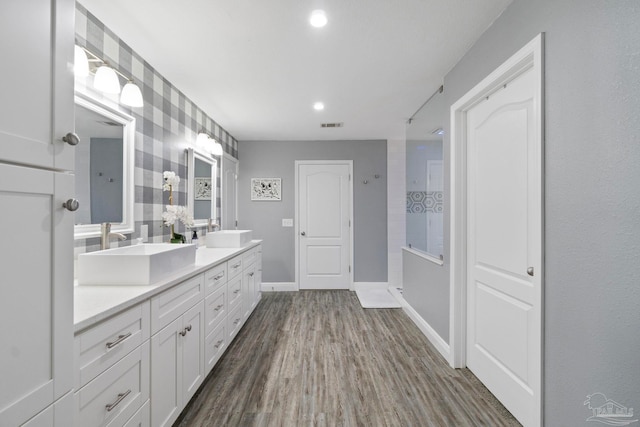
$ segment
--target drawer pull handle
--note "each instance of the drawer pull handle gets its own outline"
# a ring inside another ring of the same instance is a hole
[[[216,281],[224,277],[224,272],[223,272],[218,275],[214,277],[215,282]]]
[[[240,289],[236,289],[235,291],[234,289],[234,294],[238,294],[240,291]]]
[[[117,339],[115,341],[109,342],[106,343],[106,347],[110,349],[114,347],[119,344],[132,335],[132,333],[131,332],[127,332],[129,333],[123,335],[119,335]]]
[[[115,402],[106,405],[106,410],[109,412],[113,410],[117,405],[131,393],[130,389],[123,393],[119,393]]]
[[[237,268],[241,266],[241,262],[238,263],[232,266],[232,268]]]
[[[219,311],[223,306],[221,303],[220,305],[216,306],[214,310],[215,311]]]
[[[253,277],[255,273],[253,272],[251,272],[247,275],[249,275],[249,277]]]
[[[214,346],[215,349],[216,347],[216,349],[220,347],[220,345],[224,342],[223,340],[219,340]]]
[[[238,318],[232,323],[235,325],[237,325],[240,321],[242,319]]]

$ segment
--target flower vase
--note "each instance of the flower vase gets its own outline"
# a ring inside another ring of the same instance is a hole
[[[184,235],[177,233],[176,234],[174,230],[174,226],[172,223],[171,228],[171,234],[170,243],[181,243],[179,244],[185,243],[185,239]]]

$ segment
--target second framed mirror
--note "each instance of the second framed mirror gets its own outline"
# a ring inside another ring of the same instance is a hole
[[[212,156],[193,149],[187,149],[188,164],[188,181],[187,185],[188,201],[188,208],[194,219],[194,228],[206,227],[210,218],[217,220],[216,207],[216,188],[217,160]]]

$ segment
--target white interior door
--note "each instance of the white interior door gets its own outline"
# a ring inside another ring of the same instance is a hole
[[[466,131],[467,145],[467,365],[474,373],[520,422],[526,426],[539,424],[539,411],[541,364],[541,197],[541,142],[537,129],[540,118],[536,116],[536,75],[532,66],[480,101],[467,111]]]
[[[297,175],[298,193],[297,197],[298,215],[298,239],[299,285],[300,289],[349,289],[351,285],[351,232],[350,228],[351,218],[351,162],[309,163],[297,162]]]
[[[237,189],[238,167],[238,161],[230,156],[224,155],[222,162],[222,198],[221,202],[222,216],[222,229],[236,229],[237,225]]]

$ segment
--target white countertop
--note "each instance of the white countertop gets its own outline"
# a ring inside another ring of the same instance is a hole
[[[259,245],[262,240],[254,240],[249,244],[240,248],[207,248],[203,246],[197,249],[195,264],[180,270],[162,280],[150,285],[125,285],[121,286],[107,285],[78,285],[74,282],[74,332],[78,332],[91,326],[117,313],[135,305],[187,279],[203,272],[239,254]]]

